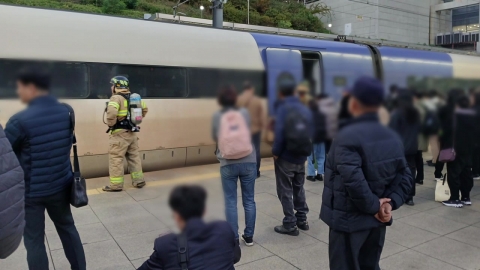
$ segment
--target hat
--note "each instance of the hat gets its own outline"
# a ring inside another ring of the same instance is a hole
[[[378,80],[372,77],[360,77],[355,83],[353,87],[350,91],[350,95],[354,97],[358,100],[364,105],[369,106],[377,106],[381,105],[384,100],[385,95],[384,90],[382,83]]]

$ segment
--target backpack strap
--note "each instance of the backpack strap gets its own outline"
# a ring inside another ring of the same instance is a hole
[[[187,238],[185,233],[181,233],[177,235],[178,254],[178,258],[180,266],[182,270],[188,270],[188,251]]]

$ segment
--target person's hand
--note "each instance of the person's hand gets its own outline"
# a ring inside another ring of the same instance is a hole
[[[376,219],[383,223],[389,222],[391,220],[392,216],[392,207],[390,203],[388,203],[392,200],[388,198],[382,198],[378,201],[380,201],[380,207],[379,211],[375,216]]]

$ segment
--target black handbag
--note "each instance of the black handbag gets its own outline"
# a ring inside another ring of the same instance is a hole
[[[75,133],[75,114],[73,108],[67,104],[63,104],[68,108],[70,117],[71,127],[73,135],[73,151],[74,155],[73,166],[74,179],[71,188],[71,194],[70,201],[71,205],[77,208],[82,207],[88,205],[88,200],[86,184],[85,179],[81,175],[79,167],[79,163],[77,149],[77,143]]]

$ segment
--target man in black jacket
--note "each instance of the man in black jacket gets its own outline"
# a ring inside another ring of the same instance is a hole
[[[354,118],[344,126],[335,139],[328,156],[325,178],[325,184],[320,218],[330,227],[329,248],[330,270],[379,270],[379,262],[385,239],[386,226],[392,223],[391,211],[399,208],[407,200],[411,185],[412,177],[405,160],[402,142],[398,136],[391,130],[381,125],[378,118],[377,111],[384,98],[384,90],[380,82],[376,79],[364,77],[359,79],[355,84],[351,92],[351,98],[349,102],[349,110]]]
[[[234,264],[240,260],[241,254],[239,245],[231,226],[225,221],[206,223],[202,220],[205,208],[207,194],[203,188],[198,186],[179,186],[172,191],[169,200],[169,204],[173,211],[173,215],[181,234],[177,235],[173,233],[161,236],[155,240],[154,251],[150,258],[137,270],[171,270],[184,269],[197,270],[201,269],[216,270],[234,270]],[[186,256],[182,256],[179,251],[186,247],[185,252]]]

